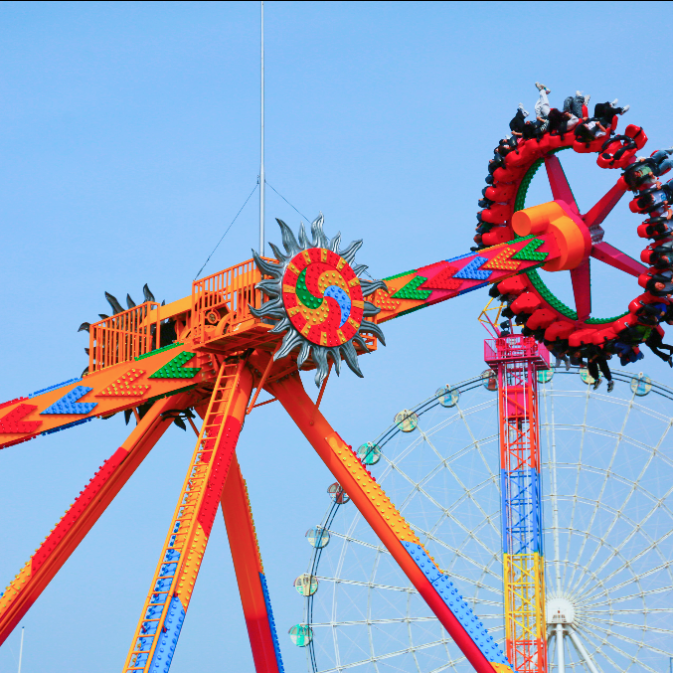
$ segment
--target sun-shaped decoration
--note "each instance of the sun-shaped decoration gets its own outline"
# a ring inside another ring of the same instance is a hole
[[[282,232],[283,245],[287,254],[283,254],[274,244],[270,245],[279,263],[266,262],[253,250],[253,256],[262,274],[270,277],[256,286],[270,298],[258,309],[250,308],[256,317],[267,317],[280,320],[271,333],[286,333],[280,347],[274,356],[274,360],[288,356],[294,349],[299,349],[297,363],[300,368],[310,356],[317,367],[315,381],[317,386],[321,386],[328,372],[328,356],[333,360],[336,372],[340,373],[341,355],[355,375],[363,377],[357,361],[357,354],[352,342],[356,342],[368,353],[362,334],[373,334],[385,345],[384,335],[378,325],[363,318],[377,315],[380,309],[364,299],[379,289],[387,289],[383,281],[366,281],[359,276],[368,268],[364,265],[352,266],[357,252],[363,244],[362,240],[354,241],[345,250],[339,250],[341,238],[339,232],[330,242],[323,231],[323,218],[322,213],[311,225],[312,241],[308,239],[302,222],[299,232],[299,243],[285,221],[277,220]]]

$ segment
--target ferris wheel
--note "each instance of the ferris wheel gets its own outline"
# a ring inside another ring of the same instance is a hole
[[[554,671],[665,671],[673,654],[673,630],[669,624],[673,610],[673,441],[672,426],[673,391],[643,376],[614,372],[618,387],[609,395],[594,389],[585,370],[540,372],[540,405],[548,662]],[[497,641],[504,638],[498,435],[494,378],[488,372],[460,384],[443,388],[412,410],[404,410],[378,439],[361,446],[358,452],[441,568],[456,577],[467,602]],[[302,621],[289,629],[293,643],[306,648],[309,671],[408,672],[471,671],[467,661],[337,483],[328,488],[332,502],[321,522],[306,533],[312,551],[308,568],[294,583],[305,600]]]

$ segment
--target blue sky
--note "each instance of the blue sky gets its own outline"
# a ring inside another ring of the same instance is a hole
[[[0,4],[0,175],[2,362],[0,398],[9,399],[78,375],[86,364],[86,336],[75,332],[80,323],[108,310],[102,292],[139,299],[146,281],[160,301],[189,295],[192,279],[254,186],[259,168],[259,3],[4,3]],[[488,159],[520,101],[533,110],[536,79],[550,86],[553,106],[578,88],[593,95],[592,103],[615,98],[632,106],[627,119],[646,128],[652,150],[673,145],[670,126],[672,98],[666,87],[671,57],[645,44],[659,25],[670,25],[673,9],[667,2],[641,13],[624,3],[429,3],[267,2],[267,180],[309,219],[323,211],[327,233],[366,241],[358,257],[379,278],[468,251]],[[26,618],[25,671],[115,671],[123,663],[194,443],[193,437],[172,427]],[[346,374],[330,382],[323,403],[325,414],[350,444],[358,445],[381,433],[400,409],[416,404],[441,385],[469,377],[483,369],[482,330],[476,319],[488,296],[481,291],[385,325],[388,347],[361,361],[365,380]],[[268,405],[249,416],[238,451],[249,486],[287,670],[303,670],[305,653],[291,645],[286,630],[301,619],[302,603],[291,582],[306,568],[310,551],[303,534],[324,514],[331,477],[278,405]],[[0,507],[4,513],[0,584],[7,585],[103,460],[113,453],[125,436],[124,421],[116,417],[5,450],[0,455]],[[253,670],[223,524],[217,521],[171,671],[216,670]],[[247,259],[257,243],[258,205],[254,196],[205,269],[212,272]],[[585,157],[571,157],[567,167],[580,207],[585,211],[617,178]],[[633,280],[599,270],[594,264],[595,313],[602,317],[620,312],[639,291]],[[634,232],[638,222],[623,202],[606,223],[607,240],[637,257],[642,245]],[[268,238],[279,241],[274,216],[297,227],[301,217],[272,191],[267,190]],[[0,673],[17,669],[18,629],[0,651]],[[662,382],[671,383],[671,370],[649,353],[639,367]],[[531,202],[548,200],[544,185],[531,190]],[[564,296],[563,280],[550,282]]]

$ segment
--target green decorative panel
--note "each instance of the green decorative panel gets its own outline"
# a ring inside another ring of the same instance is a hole
[[[534,238],[521,249],[521,250],[512,256],[512,259],[516,260],[531,261],[544,261],[549,254],[546,252],[538,252],[537,249],[545,242],[540,239]]]
[[[193,378],[200,370],[200,368],[190,367],[183,367],[184,364],[195,356],[195,354],[187,351],[181,353],[166,364],[148,378],[166,379],[185,378]]]
[[[417,288],[428,280],[424,277],[419,275],[414,278],[402,288],[392,295],[393,298],[419,300],[426,300],[431,294],[432,290],[418,290]]]

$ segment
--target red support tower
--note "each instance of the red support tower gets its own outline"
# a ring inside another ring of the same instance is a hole
[[[537,383],[537,371],[549,369],[549,352],[532,338],[516,335],[485,340],[485,361],[497,375],[499,402],[501,489],[502,507],[503,569],[506,651],[509,661],[515,671],[523,673],[547,673],[547,662],[541,493]]]

